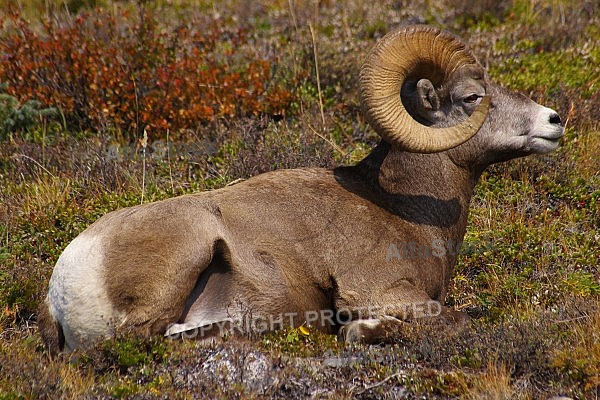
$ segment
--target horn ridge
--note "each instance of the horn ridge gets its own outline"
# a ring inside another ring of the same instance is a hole
[[[359,74],[361,102],[366,119],[383,139],[398,146],[406,151],[428,153],[443,151],[462,144],[476,133],[486,119],[489,108],[489,98],[485,97],[470,117],[458,125],[445,128],[434,128],[423,125],[412,118],[405,109],[400,97],[400,91],[406,79],[418,77],[430,79],[434,84],[442,84],[451,74],[464,65],[480,65],[465,44],[452,34],[433,27],[422,25],[405,26],[386,35],[374,46],[366,59]]]

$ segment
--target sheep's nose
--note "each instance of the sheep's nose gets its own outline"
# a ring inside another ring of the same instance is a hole
[[[549,118],[549,122],[552,124],[556,124],[560,125],[562,122],[560,116],[556,113],[552,113]]]

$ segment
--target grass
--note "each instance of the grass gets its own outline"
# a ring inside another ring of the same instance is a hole
[[[309,3],[277,1],[247,3],[234,0],[216,3],[183,1],[155,2],[146,8],[159,14],[157,33],[177,25],[178,21],[204,20],[223,28],[215,54],[226,54],[234,69],[247,64],[256,54],[272,63],[272,84],[290,90],[290,104],[285,116],[266,113],[219,118],[176,132],[154,131],[152,140],[203,143],[209,137],[217,151],[155,159],[105,162],[110,144],[139,145],[140,135],[110,129],[111,123],[85,130],[74,128],[64,110],[41,115],[55,105],[34,103],[32,112],[22,107],[30,98],[4,97],[4,114],[17,118],[27,110],[28,123],[3,130],[0,151],[0,399],[57,398],[380,398],[384,396],[412,398],[533,399],[564,395],[579,399],[600,398],[600,181],[599,10],[596,2],[583,0],[487,1],[396,2],[349,1],[343,7],[335,2]],[[470,253],[459,258],[446,301],[449,306],[470,314],[473,324],[458,331],[431,323],[416,323],[389,338],[382,349],[359,345],[348,349],[333,337],[309,330],[284,330],[254,337],[230,337],[211,346],[189,341],[120,337],[98,344],[95,348],[49,359],[36,330],[36,308],[45,294],[54,263],[67,244],[98,217],[114,209],[218,187],[272,169],[311,166],[329,167],[358,162],[378,141],[360,114],[356,79],[362,57],[383,33],[406,21],[426,21],[451,30],[467,40],[493,80],[558,110],[569,126],[557,152],[493,166],[484,173],[473,199],[466,242],[494,238],[494,251]],[[5,5],[17,5],[35,28],[38,14],[56,21],[101,7],[115,14],[119,8],[134,15],[140,4],[108,1],[25,1],[0,3],[0,39],[6,36]],[[246,36],[234,55],[228,35],[240,29]],[[322,365],[327,354],[354,360],[338,366]]]

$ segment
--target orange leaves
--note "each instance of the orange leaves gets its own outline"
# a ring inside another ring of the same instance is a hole
[[[45,104],[61,108],[72,128],[97,130],[113,128],[136,136],[146,128],[150,132],[169,130],[173,133],[221,118],[284,112],[292,100],[292,92],[281,83],[273,82],[271,68],[275,60],[248,60],[235,54],[235,50],[247,42],[245,32],[230,32],[215,24],[204,26],[202,30],[189,28],[193,23],[183,23],[173,30],[161,29],[156,17],[143,10],[137,15],[97,10],[92,14],[81,14],[70,22],[44,21],[42,32],[37,32],[18,15],[12,15],[0,46],[0,82],[8,82],[11,93],[23,101],[34,98]]]

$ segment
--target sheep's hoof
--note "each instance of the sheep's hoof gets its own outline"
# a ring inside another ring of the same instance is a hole
[[[465,327],[470,325],[471,319],[468,314],[463,312],[451,309],[446,308],[440,315],[441,320],[448,325],[454,326],[460,328]]]
[[[352,321],[341,328],[338,335],[340,339],[347,343],[351,343],[360,342],[370,344],[377,343],[385,339],[388,325],[393,324],[399,324],[403,322],[394,317],[388,316],[382,316],[384,317],[373,319],[363,319]]]

